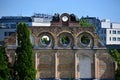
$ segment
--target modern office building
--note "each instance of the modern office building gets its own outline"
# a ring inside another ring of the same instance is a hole
[[[17,24],[20,22],[24,22],[28,24],[28,26],[31,26],[31,21],[32,21],[31,17],[15,16],[4,16],[0,18],[0,41],[4,41],[4,38],[10,36],[11,34],[16,32]]]
[[[120,23],[111,23],[111,28],[107,28],[106,31],[106,44],[108,48],[113,49],[120,49]]]
[[[119,40],[120,36],[120,32],[119,34],[120,30],[120,23],[113,23],[109,20],[111,19],[106,19],[100,20],[94,17],[90,17],[86,16],[88,17],[82,17],[82,18],[87,20],[89,24],[90,22],[92,24],[96,27],[96,31],[99,37],[99,40],[107,46],[107,48],[114,49],[120,49],[120,41]]]
[[[17,24],[20,22],[24,22],[28,24],[28,26],[32,27],[30,26],[34,27],[35,26],[46,26],[46,27],[51,25],[50,22],[52,19],[52,15],[45,14],[35,13],[32,17],[18,16],[4,16],[0,18],[0,41],[3,42],[5,37],[7,37],[11,35],[11,34],[16,32]]]
[[[119,31],[120,33],[120,23],[113,23],[109,21],[111,20],[107,19],[103,19],[102,21],[101,19],[101,27],[99,36],[103,39],[102,40],[108,48],[115,49],[119,49],[120,45],[120,40],[119,42],[120,35]]]
[[[106,37],[107,33],[107,29],[111,28],[111,23],[109,19],[105,19],[101,20],[101,27],[99,28],[99,32],[98,33],[101,41],[106,45],[107,41],[107,35]]]
[[[113,49],[120,49],[120,39],[119,41],[120,35],[120,23],[114,23],[112,22],[108,19],[105,19],[101,20],[101,27],[99,31],[99,35],[102,41],[103,43],[104,41],[104,44],[108,47],[106,48]]]
[[[25,22],[29,25],[31,24],[28,22],[32,22],[32,21],[31,17],[19,16],[3,16],[2,18],[1,16],[0,23],[0,28],[8,28],[13,29],[17,28],[17,24],[20,22]]]
[[[32,26],[50,26],[51,25],[50,21],[52,21],[52,15],[46,14],[35,13],[32,17]]]
[[[118,29],[114,29],[116,28],[112,29],[107,29],[107,36],[106,34],[107,38],[106,43],[108,45],[120,45],[120,28]]]

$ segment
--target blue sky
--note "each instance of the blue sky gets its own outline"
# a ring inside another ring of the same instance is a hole
[[[79,18],[83,16],[88,16],[86,15],[93,17],[99,17],[99,19],[109,19],[113,22],[120,22],[120,0],[0,0],[0,17],[3,16],[30,16],[34,14],[35,13],[45,13],[54,15],[52,14],[57,13],[63,14],[61,13],[67,13],[71,14],[72,13],[76,14]]]

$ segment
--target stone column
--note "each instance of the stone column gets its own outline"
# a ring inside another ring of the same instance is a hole
[[[75,63],[74,61],[75,65],[75,79],[77,80],[78,78],[78,60],[77,53],[75,53]]]
[[[98,80],[99,76],[98,78],[99,72],[99,65],[98,60],[96,54],[94,55],[95,65],[95,79],[93,80]]]
[[[35,62],[34,60],[35,64],[35,69],[37,70],[38,61],[37,58],[37,53],[35,53]],[[38,75],[36,73],[36,78],[38,78]]]
[[[55,79],[58,80],[59,79],[58,76],[58,64],[57,53],[55,53]]]

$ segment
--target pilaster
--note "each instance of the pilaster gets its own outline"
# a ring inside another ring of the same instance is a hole
[[[38,61],[37,58],[37,53],[35,53],[35,69],[37,70]],[[36,77],[38,77],[37,74]]]
[[[95,53],[94,59],[95,57],[95,79],[98,79],[99,77],[99,62],[97,57]]]
[[[55,78],[56,80],[59,79],[58,76],[58,64],[57,53],[55,53]]]
[[[78,79],[79,78],[78,73],[78,60],[77,53],[75,53],[75,63],[74,61],[75,65],[75,79]]]

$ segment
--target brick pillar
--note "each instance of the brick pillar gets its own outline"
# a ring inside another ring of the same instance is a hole
[[[94,58],[95,62],[95,79],[98,79],[99,77],[99,62],[97,58],[96,53],[94,57],[95,59]]]
[[[74,61],[75,65],[75,79],[77,80],[79,78],[78,74],[79,76],[78,71],[78,60],[77,53],[75,53],[75,63]]]
[[[57,53],[55,53],[55,79],[59,79],[58,76],[58,64]]]
[[[38,61],[37,60],[37,53],[35,53],[35,62],[34,60],[35,64],[35,69],[37,70]],[[36,79],[38,77],[36,73]]]

